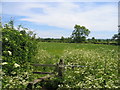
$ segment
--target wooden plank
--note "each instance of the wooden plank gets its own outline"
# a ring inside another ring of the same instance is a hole
[[[89,66],[85,66],[77,65],[64,65],[64,67],[87,67]]]
[[[57,65],[52,64],[32,64],[30,65],[37,66],[46,66],[53,67]]]
[[[52,76],[48,75],[37,79],[33,81],[28,83],[27,88],[28,89],[30,89],[31,90],[36,83],[40,82],[45,79],[47,79],[51,77]]]
[[[58,67],[90,67],[92,66],[87,66],[75,65],[66,65],[62,64],[61,66],[60,63]],[[54,67],[58,65],[50,64],[31,64],[34,66],[45,66]]]
[[[48,79],[52,77],[52,75],[48,75],[37,79],[33,81],[28,83],[27,87],[28,89],[32,89],[33,88],[33,84],[34,85],[37,83],[42,81],[43,80]]]
[[[53,76],[49,75],[48,75],[37,79],[32,82],[29,83],[32,83],[33,85],[45,79],[48,79]]]
[[[55,74],[52,72],[34,72],[32,73],[39,74]]]

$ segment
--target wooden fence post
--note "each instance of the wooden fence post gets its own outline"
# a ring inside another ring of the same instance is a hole
[[[62,59],[60,59],[58,66],[58,76],[61,77],[63,76],[63,72],[64,66],[63,67],[64,63]]]
[[[33,83],[30,83],[28,84],[26,89],[28,90],[32,90],[33,88]]]

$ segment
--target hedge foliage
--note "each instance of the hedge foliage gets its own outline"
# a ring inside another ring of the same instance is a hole
[[[22,87],[25,85],[21,82],[25,82],[30,78],[28,75],[27,77],[28,79],[26,80],[24,79],[27,79],[23,76],[27,76],[24,73],[24,72],[28,73],[31,69],[30,70],[30,66],[31,68],[30,63],[34,62],[33,61],[33,57],[37,52],[36,53],[37,49],[37,42],[35,38],[35,34],[31,34],[31,31],[28,30],[24,28],[20,29],[22,30],[18,30],[14,28],[13,29],[13,25],[11,28],[11,25],[7,24],[3,27],[2,28],[2,67],[3,79],[3,83],[2,81],[3,88],[9,88]],[[21,78],[17,78],[20,76],[23,79],[19,80]],[[19,84],[22,83],[21,85]],[[14,81],[14,85],[13,83]]]

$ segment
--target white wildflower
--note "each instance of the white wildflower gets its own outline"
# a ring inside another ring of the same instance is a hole
[[[19,35],[22,36],[22,34]]]
[[[57,86],[60,87],[60,85]]]
[[[2,65],[9,64],[7,62],[3,62]]]
[[[9,55],[12,55],[12,52],[10,51],[8,51]]]
[[[17,73],[13,71],[10,73],[15,74]]]
[[[29,72],[24,72],[25,75],[29,74],[27,73]]]
[[[75,73],[79,73],[79,71],[75,71]]]
[[[5,38],[6,41],[8,41],[8,38]]]
[[[20,65],[16,63],[13,65],[16,67],[20,67]]]
[[[13,81],[14,80],[10,80],[9,83],[12,83]]]

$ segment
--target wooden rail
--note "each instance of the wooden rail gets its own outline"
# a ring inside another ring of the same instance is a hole
[[[34,86],[36,84],[47,79],[50,79],[52,77],[59,76],[57,77],[62,78],[63,77],[63,73],[64,69],[63,71],[64,67],[73,67],[71,68],[78,67],[86,67],[88,66],[74,65],[64,65],[64,63],[62,59],[60,59],[59,63],[55,64],[32,64],[30,65],[36,66],[40,66],[47,67],[45,66],[51,67],[55,67],[55,70],[53,70],[57,72],[57,76],[56,73],[54,72],[32,72],[35,74],[49,74],[49,75],[39,78],[33,81],[28,83],[27,88],[28,89],[32,89]]]
[[[55,73],[53,72],[32,72],[35,74],[49,74],[49,75],[39,78],[33,81],[28,83],[27,88],[27,89],[31,89],[34,88],[35,84],[36,84],[47,79],[51,79],[49,78],[56,76]],[[63,70],[61,70],[65,67],[60,67],[64,64],[62,59],[61,58],[59,63],[55,65],[49,64],[32,64],[30,65],[37,66],[41,66],[46,67],[47,66],[52,67],[56,67],[55,70],[56,68],[55,72],[56,70],[58,74],[57,76],[59,77],[62,77],[63,75]]]
[[[32,72],[35,74],[55,74],[52,72]]]
[[[31,89],[34,88],[34,85],[39,82],[44,81],[42,80],[48,79],[52,76],[48,75],[37,79],[33,81],[28,83],[27,88],[27,89]]]
[[[30,65],[37,66],[44,66],[47,67],[45,66],[54,67],[57,65],[49,64],[32,64]]]

